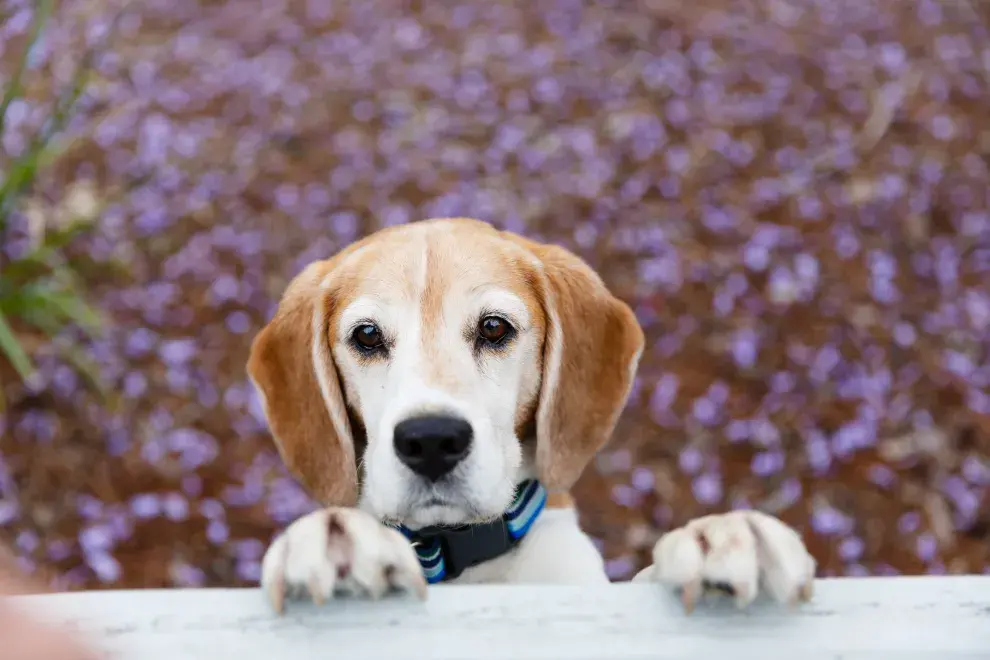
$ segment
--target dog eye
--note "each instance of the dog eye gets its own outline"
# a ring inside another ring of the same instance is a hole
[[[512,331],[512,327],[506,320],[496,316],[487,316],[480,321],[478,330],[480,338],[491,344],[498,344],[504,340]]]
[[[372,351],[382,347],[384,342],[382,334],[379,328],[373,324],[363,324],[356,328],[352,336],[353,341],[358,348],[365,351]]]

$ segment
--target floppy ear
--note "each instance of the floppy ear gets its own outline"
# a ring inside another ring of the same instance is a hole
[[[323,506],[354,506],[358,496],[357,471],[352,433],[337,370],[332,356],[328,325],[334,296],[326,284],[335,263],[335,259],[312,263],[290,282],[272,319],[254,339],[247,365],[248,374],[261,396],[264,412],[283,461],[298,480]]]
[[[543,357],[542,381],[536,414],[536,464],[541,481],[549,490],[563,490],[572,486],[597,451],[607,442],[626,403],[644,345],[643,331],[630,307],[612,295],[597,274],[579,258],[562,247],[524,242],[542,263],[542,296],[547,321]]]

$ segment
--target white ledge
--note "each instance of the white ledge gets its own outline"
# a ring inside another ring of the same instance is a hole
[[[127,660],[246,660],[350,658],[385,660],[434,660],[458,658],[511,660],[637,658],[829,659],[926,658],[990,657],[990,576],[818,579],[813,601],[794,610],[762,600],[739,612],[727,601],[703,603],[687,617],[673,595],[651,585],[614,584],[597,587],[541,586],[433,586],[425,603],[399,596],[376,602],[340,599],[321,606],[291,602],[282,618],[274,615],[257,589],[161,590],[85,592],[21,597],[13,599],[38,616],[55,621],[73,621]]]

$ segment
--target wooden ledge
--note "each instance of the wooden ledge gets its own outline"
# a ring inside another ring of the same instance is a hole
[[[780,658],[788,660],[910,658],[990,658],[990,576],[853,578],[817,580],[814,600],[794,611],[764,600],[741,612],[726,601],[703,604],[687,617],[674,596],[650,585],[615,584],[598,587],[540,586],[433,586],[425,604],[399,595],[379,602],[333,601],[322,607],[293,602],[282,617],[274,616],[258,589],[161,590],[86,592],[18,597],[13,600],[36,615],[52,621],[72,620],[124,660],[237,660],[316,659],[436,660],[458,658],[511,660],[637,658],[759,659]]]

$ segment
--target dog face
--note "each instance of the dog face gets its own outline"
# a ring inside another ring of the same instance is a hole
[[[474,220],[449,219],[420,222],[378,232],[300,273],[287,288],[276,315],[254,340],[247,370],[260,393],[268,421],[287,466],[324,505],[357,505],[382,518],[412,527],[485,521],[504,513],[520,480],[536,476],[552,491],[570,488],[592,456],[606,441],[627,398],[644,339],[632,311],[609,293],[588,266],[560,247],[539,245]]]

